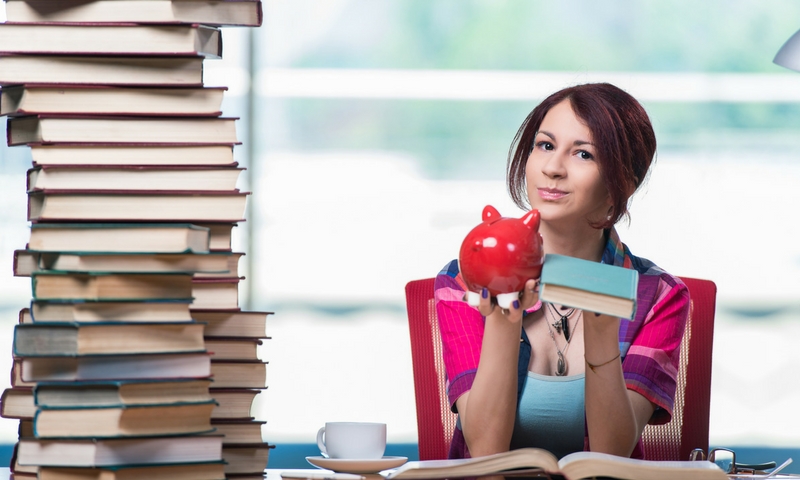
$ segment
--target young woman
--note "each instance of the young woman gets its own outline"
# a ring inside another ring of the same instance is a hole
[[[645,179],[655,154],[656,142],[651,123],[642,106],[630,95],[610,84],[586,84],[557,91],[534,109],[521,126],[510,149],[507,181],[512,198],[522,209],[539,209],[544,251],[635,269],[640,273],[635,319],[629,321],[538,301],[538,279],[531,279],[509,310],[496,307],[485,290],[478,310],[463,301],[465,290],[455,259],[437,275],[435,290],[436,306],[443,340],[449,399],[459,418],[450,451],[451,458],[483,455],[529,446],[548,449],[559,457],[575,451],[588,450],[641,458],[640,438],[646,423],[664,423],[671,418],[679,357],[679,349],[689,308],[689,293],[681,281],[647,260],[634,256],[619,238],[613,226],[627,214],[628,201]]]

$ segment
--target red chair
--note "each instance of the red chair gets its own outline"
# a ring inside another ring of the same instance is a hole
[[[689,289],[692,301],[690,313],[681,347],[680,364],[673,417],[668,424],[646,426],[642,436],[645,458],[651,460],[688,460],[691,449],[700,448],[707,452],[708,443],[712,348],[716,293],[716,286],[712,281],[681,277]],[[433,297],[434,278],[410,281],[405,287],[410,334],[417,415],[419,460],[443,459],[447,457],[457,416],[450,411],[445,389],[445,372],[440,335]]]

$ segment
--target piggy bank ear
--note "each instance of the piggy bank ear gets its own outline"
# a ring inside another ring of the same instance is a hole
[[[540,215],[538,211],[534,209],[524,215],[521,219],[522,223],[532,230],[538,230],[539,225],[540,221]]]
[[[501,218],[501,216],[497,210],[491,205],[488,205],[484,207],[482,215],[482,220],[485,222],[490,222]]]

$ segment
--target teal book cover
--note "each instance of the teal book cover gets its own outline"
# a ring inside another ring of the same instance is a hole
[[[544,301],[551,301],[578,308],[618,315],[625,318],[632,318],[635,312],[639,274],[636,270],[557,254],[546,254],[541,275],[540,297]],[[597,300],[604,303],[610,301],[616,305],[610,309],[598,310]]]

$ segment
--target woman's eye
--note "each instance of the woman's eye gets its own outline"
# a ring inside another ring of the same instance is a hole
[[[594,158],[593,155],[586,151],[582,151],[584,150],[578,152],[578,156],[583,159],[586,160],[590,160]]]
[[[547,141],[541,141],[536,143],[536,146],[545,150],[553,150],[553,146],[551,142]]]

